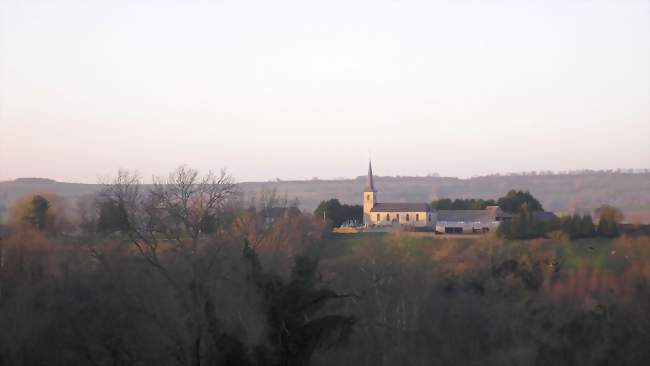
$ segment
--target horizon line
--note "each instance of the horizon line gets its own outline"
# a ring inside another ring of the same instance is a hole
[[[446,176],[435,173],[423,175],[374,175],[374,177],[385,178],[429,178],[452,179],[465,180],[488,177],[543,176],[568,175],[595,174],[646,174],[650,173],[650,168],[619,168],[615,169],[583,169],[561,170],[538,170],[511,172],[498,172],[481,175],[475,175],[463,177],[455,176]],[[339,181],[365,179],[366,175],[364,174],[353,177],[344,177],[322,178],[317,177],[300,179],[280,178],[272,178],[265,180],[244,180],[236,182],[236,184],[257,183],[319,182],[320,181]],[[0,180],[0,183],[5,183],[32,180],[40,180],[44,182],[57,183],[77,184],[98,185],[103,183],[97,182],[93,183],[61,180],[45,177],[17,177],[10,179]],[[143,184],[151,184],[149,181]]]

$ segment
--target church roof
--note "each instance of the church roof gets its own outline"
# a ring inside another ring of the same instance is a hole
[[[369,160],[369,165],[367,179],[366,185],[365,192],[375,192],[374,182],[372,170],[372,166],[370,161]]]
[[[371,210],[371,212],[428,212],[432,211],[431,206],[425,203],[376,203]]]

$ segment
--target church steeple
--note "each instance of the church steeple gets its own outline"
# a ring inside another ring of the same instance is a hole
[[[376,203],[377,193],[374,186],[374,181],[371,162],[369,161],[367,180],[365,189],[363,195],[364,224],[366,227],[370,227],[372,224],[371,216],[372,210]]]
[[[366,185],[365,192],[375,192],[374,181],[373,177],[371,161],[369,161],[369,163],[367,179]]]

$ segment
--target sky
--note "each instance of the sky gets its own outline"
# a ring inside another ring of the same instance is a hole
[[[47,177],[62,181],[94,183],[122,168],[137,170],[145,178],[166,174],[182,163],[203,171],[225,169],[239,181],[354,177],[365,174],[370,155],[375,174],[408,176],[432,174],[465,177],[495,173],[543,170],[650,168],[650,2],[646,0],[590,1],[491,1],[487,0],[369,1],[227,1],[126,1],[0,0],[0,181],[22,177]]]

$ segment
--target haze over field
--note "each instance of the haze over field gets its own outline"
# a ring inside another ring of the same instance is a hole
[[[95,183],[99,175],[113,174],[121,167],[139,170],[145,178],[164,173],[183,163],[202,170],[227,168],[239,181],[353,177],[364,171],[369,150],[385,175],[424,175],[429,173],[465,177],[496,172],[540,170],[644,168],[650,166],[650,110],[649,3],[645,1],[375,1],[279,2],[225,1],[155,2],[5,1],[0,4],[0,181],[27,176],[46,176],[62,181]]]
[[[615,205],[625,211],[627,222],[650,223],[650,173],[591,173],[578,174],[491,176],[463,179],[448,177],[376,177],[380,201],[409,202],[428,202],[437,198],[475,198],[492,199],[500,197],[512,188],[528,190],[538,197],[546,209],[560,212],[587,211],[592,210],[603,204]],[[350,204],[359,204],[365,183],[365,176],[353,179],[292,181],[240,182],[238,187],[247,197],[258,196],[264,191],[275,191],[280,196],[286,196],[289,200],[298,199],[300,208],[311,212],[322,201],[333,197]],[[0,182],[0,204],[9,207],[18,199],[27,195],[42,192],[53,192],[72,199],[96,193],[103,187],[97,184],[77,184],[35,179],[22,179],[15,181]]]

